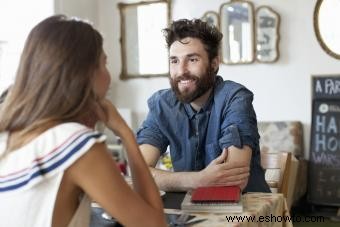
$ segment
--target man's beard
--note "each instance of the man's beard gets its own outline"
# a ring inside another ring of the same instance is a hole
[[[206,71],[201,77],[191,74],[185,74],[174,79],[170,77],[170,85],[176,96],[179,101],[185,103],[190,103],[204,94],[211,88],[214,86],[215,80],[215,74],[212,68],[213,67],[208,66]],[[179,89],[178,84],[181,80],[190,80],[190,79],[195,81],[196,83],[196,89],[193,91],[185,91],[185,90],[181,92]]]

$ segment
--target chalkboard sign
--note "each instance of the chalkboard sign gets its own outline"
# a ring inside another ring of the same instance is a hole
[[[326,205],[340,205],[340,75],[335,75],[331,76],[314,76],[312,79],[312,93],[313,97],[312,102],[312,114],[311,137],[310,154],[308,198],[312,203]]]

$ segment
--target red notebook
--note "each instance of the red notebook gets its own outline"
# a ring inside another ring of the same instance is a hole
[[[200,187],[192,191],[192,195],[191,200],[193,202],[201,202],[199,203],[206,202],[237,202],[240,200],[241,192],[240,188],[237,186],[213,186],[209,187]]]

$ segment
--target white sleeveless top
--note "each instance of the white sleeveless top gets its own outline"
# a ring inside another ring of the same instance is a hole
[[[17,226],[40,227],[47,227],[52,225],[52,218],[54,206],[58,190],[65,170],[84,154],[96,143],[105,141],[105,136],[83,125],[76,123],[64,123],[49,129],[24,146],[16,150],[4,155],[4,151],[7,143],[7,133],[0,133],[0,226],[16,227]],[[85,195],[81,201],[77,210],[68,227],[89,226],[90,212],[90,201]]]

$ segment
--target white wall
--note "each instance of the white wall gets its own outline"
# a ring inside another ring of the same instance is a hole
[[[90,20],[96,27],[98,15],[97,14],[97,1],[91,0],[35,0],[31,1],[21,0],[0,0],[0,94],[9,87],[8,86],[14,82],[15,75],[18,65],[20,56],[26,39],[31,29],[43,19],[56,13],[62,13],[71,16],[75,16]]]
[[[66,15],[68,16],[72,16],[77,17],[91,21],[94,25],[95,26],[97,26],[98,10],[97,5],[98,7],[98,4],[96,0],[55,0],[55,11],[57,14],[61,13]]]
[[[15,74],[17,69],[20,56],[26,39],[31,29],[39,22],[54,12],[54,0],[36,0],[32,1],[18,0],[0,0],[0,94],[14,82]]]
[[[316,0],[278,0],[274,1],[268,0],[253,0],[255,7],[262,5],[269,5],[281,15],[281,24],[280,33],[281,37],[280,46],[280,57],[277,63],[271,64],[261,64],[257,63],[248,65],[221,65],[219,74],[225,79],[229,79],[242,83],[254,92],[255,96],[254,105],[259,121],[286,120],[298,120],[304,122],[304,128],[306,155],[308,157],[311,112],[311,75],[324,74],[340,74],[340,61],[329,56],[322,50],[315,37],[313,26],[313,13]],[[124,81],[118,80],[121,68],[120,45],[119,41],[120,35],[120,22],[117,2],[134,2],[123,0],[97,0],[98,6],[94,7],[87,0],[88,6],[85,10],[94,15],[98,15],[95,19],[99,29],[105,37],[105,47],[108,57],[109,67],[112,77],[110,96],[116,105],[121,108],[131,108],[133,115],[133,127],[136,128],[142,121],[147,111],[146,99],[156,90],[169,87],[167,78],[135,79]],[[173,0],[173,18],[199,18],[208,10],[218,11],[221,4],[227,2],[226,0]],[[78,10],[75,3],[72,7]],[[338,26],[335,22],[332,26]],[[72,0],[76,2],[81,0]]]

